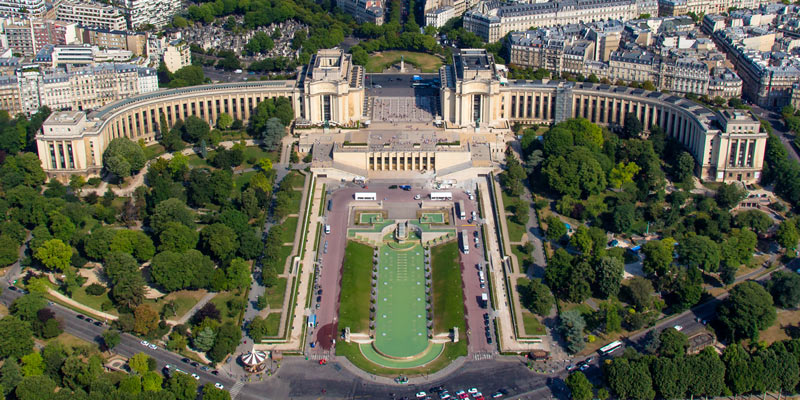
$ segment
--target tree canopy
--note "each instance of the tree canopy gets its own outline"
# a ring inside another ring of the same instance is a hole
[[[143,149],[136,143],[125,137],[112,139],[103,154],[103,166],[110,172],[120,178],[125,178],[138,171],[144,167],[146,161]]]

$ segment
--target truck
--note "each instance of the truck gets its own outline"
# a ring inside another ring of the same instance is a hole
[[[462,231],[461,234],[462,250],[464,254],[469,254],[469,243],[468,236],[466,231]]]
[[[488,307],[488,294],[485,292],[484,291],[481,295],[481,307],[485,309]]]
[[[458,200],[457,204],[458,208],[459,216],[462,220],[466,218],[466,212],[464,208],[464,204],[462,200]]]

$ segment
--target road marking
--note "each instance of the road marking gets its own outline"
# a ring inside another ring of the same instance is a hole
[[[460,225],[457,227],[474,227],[478,225],[476,225],[472,224],[474,225]]]
[[[240,380],[239,379],[233,386],[230,390],[230,397],[234,400],[239,393],[244,385],[244,383]]]

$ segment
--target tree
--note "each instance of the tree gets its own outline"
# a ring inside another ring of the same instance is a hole
[[[592,385],[583,373],[584,372],[576,371],[568,376],[565,383],[570,392],[572,399],[577,400],[591,400],[593,397]]]
[[[202,395],[203,400],[230,400],[231,398],[230,394],[228,391],[217,388],[213,385],[209,383],[204,385]]]
[[[776,233],[776,242],[787,250],[794,250],[797,246],[798,240],[800,240],[800,234],[798,231],[795,220],[787,219],[780,223]]]
[[[715,199],[720,208],[729,209],[737,204],[746,197],[747,193],[735,184],[723,184],[717,189]]]
[[[251,282],[251,276],[252,276],[249,263],[241,258],[234,258],[225,271],[227,282],[227,289],[232,290],[236,289],[243,290],[250,286]]]
[[[65,242],[69,242],[75,234],[76,228],[74,223],[70,219],[59,212],[55,211],[49,215],[50,220],[49,227],[54,238],[59,239]]]
[[[146,161],[143,149],[136,143],[125,137],[120,137],[112,140],[106,149],[103,154],[103,166],[110,172],[118,177],[123,179],[140,170],[144,167]]]
[[[614,208],[611,218],[611,227],[614,232],[621,233],[629,231],[635,221],[635,207],[632,203],[626,202],[625,203],[619,204]]]
[[[189,116],[184,120],[183,131],[183,140],[190,143],[198,143],[204,139],[208,140],[210,133],[210,128],[207,122],[195,116]]]
[[[215,332],[209,327],[206,327],[194,336],[193,344],[194,348],[199,351],[204,352],[210,350],[214,343],[216,336]]]
[[[223,361],[227,355],[235,351],[238,344],[241,339],[241,329],[237,326],[231,323],[224,323],[220,328],[211,350],[206,354],[212,361],[219,362]]]
[[[139,275],[140,277],[139,265],[136,261],[130,254],[122,253],[111,253],[105,258],[104,267],[104,271],[114,285],[125,278],[130,276]]]
[[[648,274],[660,276],[666,275],[669,271],[672,264],[674,247],[675,241],[671,238],[665,238],[661,240],[654,240],[646,242],[642,247],[642,251],[644,255],[643,266],[643,271]]]
[[[165,228],[161,233],[159,237],[159,251],[172,251],[180,253],[192,249],[196,248],[199,238],[199,234],[194,230],[178,222],[169,222],[165,224]]]
[[[142,382],[140,376],[134,375],[128,375],[121,379],[119,384],[119,388],[120,392],[127,393],[135,395],[141,393],[142,389]]]
[[[33,334],[29,325],[18,318],[14,316],[7,316],[0,319],[0,358],[4,359],[9,357],[20,358],[26,354],[30,353],[33,347]]]
[[[38,376],[30,376],[23,378],[16,388],[15,393],[18,400],[42,400],[52,398],[57,384],[47,376],[40,375]]]
[[[602,257],[596,267],[596,274],[595,283],[593,287],[595,292],[599,298],[606,298],[616,296],[619,291],[624,272],[624,265],[621,259],[613,257]]]
[[[144,232],[124,229],[116,231],[110,246],[111,252],[117,252],[131,254],[140,262],[144,262],[152,258],[155,252],[155,248],[152,241]]]
[[[187,207],[180,199],[172,198],[159,202],[156,206],[150,220],[150,225],[154,231],[160,234],[167,228],[169,222],[177,222],[182,224],[191,229],[195,229],[195,215],[193,211]]]
[[[268,119],[263,128],[257,133],[257,137],[261,139],[264,147],[268,150],[273,150],[277,148],[286,132],[284,125],[278,118],[273,117],[273,118]]]
[[[141,352],[134,355],[129,359],[128,363],[131,369],[140,375],[144,375],[146,372],[150,371],[150,362],[151,356]]]
[[[35,376],[39,376],[44,374],[44,365],[42,357],[40,353],[35,351],[26,355],[21,358],[22,365],[21,370],[24,377]]]
[[[146,371],[142,377],[142,388],[144,391],[155,392],[161,392],[162,388],[163,379],[161,375],[156,372],[152,371]]]
[[[624,138],[637,138],[641,133],[643,129],[643,124],[637,117],[635,113],[629,112],[625,114],[624,120],[624,124],[622,133]]]
[[[203,288],[207,286],[214,270],[214,262],[208,257],[196,250],[192,249],[182,253],[167,251],[159,253],[154,257],[151,263],[151,275],[154,281],[160,285],[164,291],[172,291],[191,288]]]
[[[776,306],[786,309],[796,308],[800,303],[800,274],[788,271],[783,270],[774,272],[766,286],[772,296]]]
[[[729,295],[723,302],[718,311],[718,319],[727,330],[728,336],[734,340],[744,338],[757,339],[760,330],[765,329],[774,323],[776,315],[772,297],[761,285],[751,280],[738,285],[731,290]]]
[[[10,313],[23,321],[32,322],[37,318],[37,313],[47,305],[47,301],[41,294],[35,293],[30,293],[17,298],[11,305],[9,309]]]
[[[201,238],[204,247],[219,260],[226,260],[232,257],[238,247],[237,238],[236,234],[232,229],[221,223],[215,223],[205,227],[201,231]]]
[[[252,338],[254,342],[260,342],[264,337],[268,335],[269,330],[267,320],[258,316],[257,316],[248,324],[248,335]]]
[[[95,260],[103,260],[110,251],[111,244],[115,236],[115,231],[107,228],[100,227],[93,230],[91,234],[85,237],[83,244],[84,254],[88,257]]]
[[[546,236],[549,240],[553,241],[557,241],[561,239],[567,232],[566,226],[564,224],[557,216],[551,215],[546,220],[547,227]]]
[[[70,266],[70,262],[72,255],[72,248],[68,245],[58,239],[52,239],[43,243],[43,245],[34,250],[34,257],[42,263],[46,267],[51,270],[57,270],[63,272],[67,270]]]
[[[20,246],[18,242],[10,237],[6,235],[0,235],[0,266],[4,267],[12,264],[18,260],[18,254]]]
[[[135,320],[134,331],[142,335],[147,335],[151,332],[157,330],[159,321],[158,313],[149,306],[145,304],[142,304],[137,307],[134,312]]]
[[[5,360],[3,365],[0,369],[0,393],[7,398],[9,395],[23,379],[19,365],[13,357],[9,359]]]
[[[526,284],[521,284],[519,287],[520,300],[523,306],[535,313],[541,316],[545,316],[549,315],[554,303],[554,298],[549,288],[538,279],[531,279],[526,282]]]
[[[604,374],[609,387],[616,393],[618,398],[651,400],[655,397],[655,393],[653,389],[652,379],[646,360],[640,360],[630,359],[626,357],[619,357],[604,365]]]
[[[684,355],[688,346],[688,339],[686,335],[672,327],[670,327],[663,330],[659,336],[660,344],[658,351],[661,356],[674,357]]]
[[[694,157],[690,153],[683,151],[678,157],[673,173],[675,177],[678,182],[688,182],[692,177],[694,175],[695,163]]]
[[[677,251],[681,261],[687,266],[701,269],[708,272],[716,272],[719,266],[720,260],[720,254],[719,245],[707,236],[697,235],[684,238],[677,248]]]
[[[224,131],[228,129],[233,123],[233,118],[227,113],[222,112],[218,117],[217,122],[217,128]]]
[[[629,297],[633,305],[640,311],[645,310],[651,306],[652,302],[652,296],[654,292],[654,289],[650,280],[639,276],[634,276],[629,282],[626,288],[627,297]]]
[[[609,184],[613,187],[617,189],[621,188],[623,184],[628,183],[633,181],[633,177],[642,169],[635,163],[631,162],[626,163],[620,162],[609,172]]]
[[[578,310],[573,309],[562,313],[559,317],[559,331],[565,337],[567,351],[573,354],[582,350],[585,346],[583,331],[586,325],[585,321]]]
[[[190,375],[175,373],[167,381],[166,390],[167,390],[175,395],[176,400],[195,400],[197,396],[197,383]]]
[[[769,228],[773,225],[773,220],[765,213],[762,211],[753,209],[739,212],[735,217],[735,222],[737,226],[744,228],[748,228],[758,234],[766,233]]]
[[[652,379],[654,387],[657,393],[661,398],[672,399],[684,398],[688,387],[688,383],[685,378],[685,373],[681,366],[683,359],[673,359],[664,357],[660,357],[653,360],[651,367],[652,371]]]
[[[103,345],[106,350],[110,351],[120,343],[121,338],[119,332],[115,330],[110,329],[102,332]]]

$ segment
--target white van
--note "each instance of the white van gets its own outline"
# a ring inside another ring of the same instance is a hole
[[[479,280],[481,283],[485,283],[485,278],[484,273],[483,271],[479,271]]]
[[[324,227],[325,231],[325,234],[330,234],[330,225],[326,224]]]

